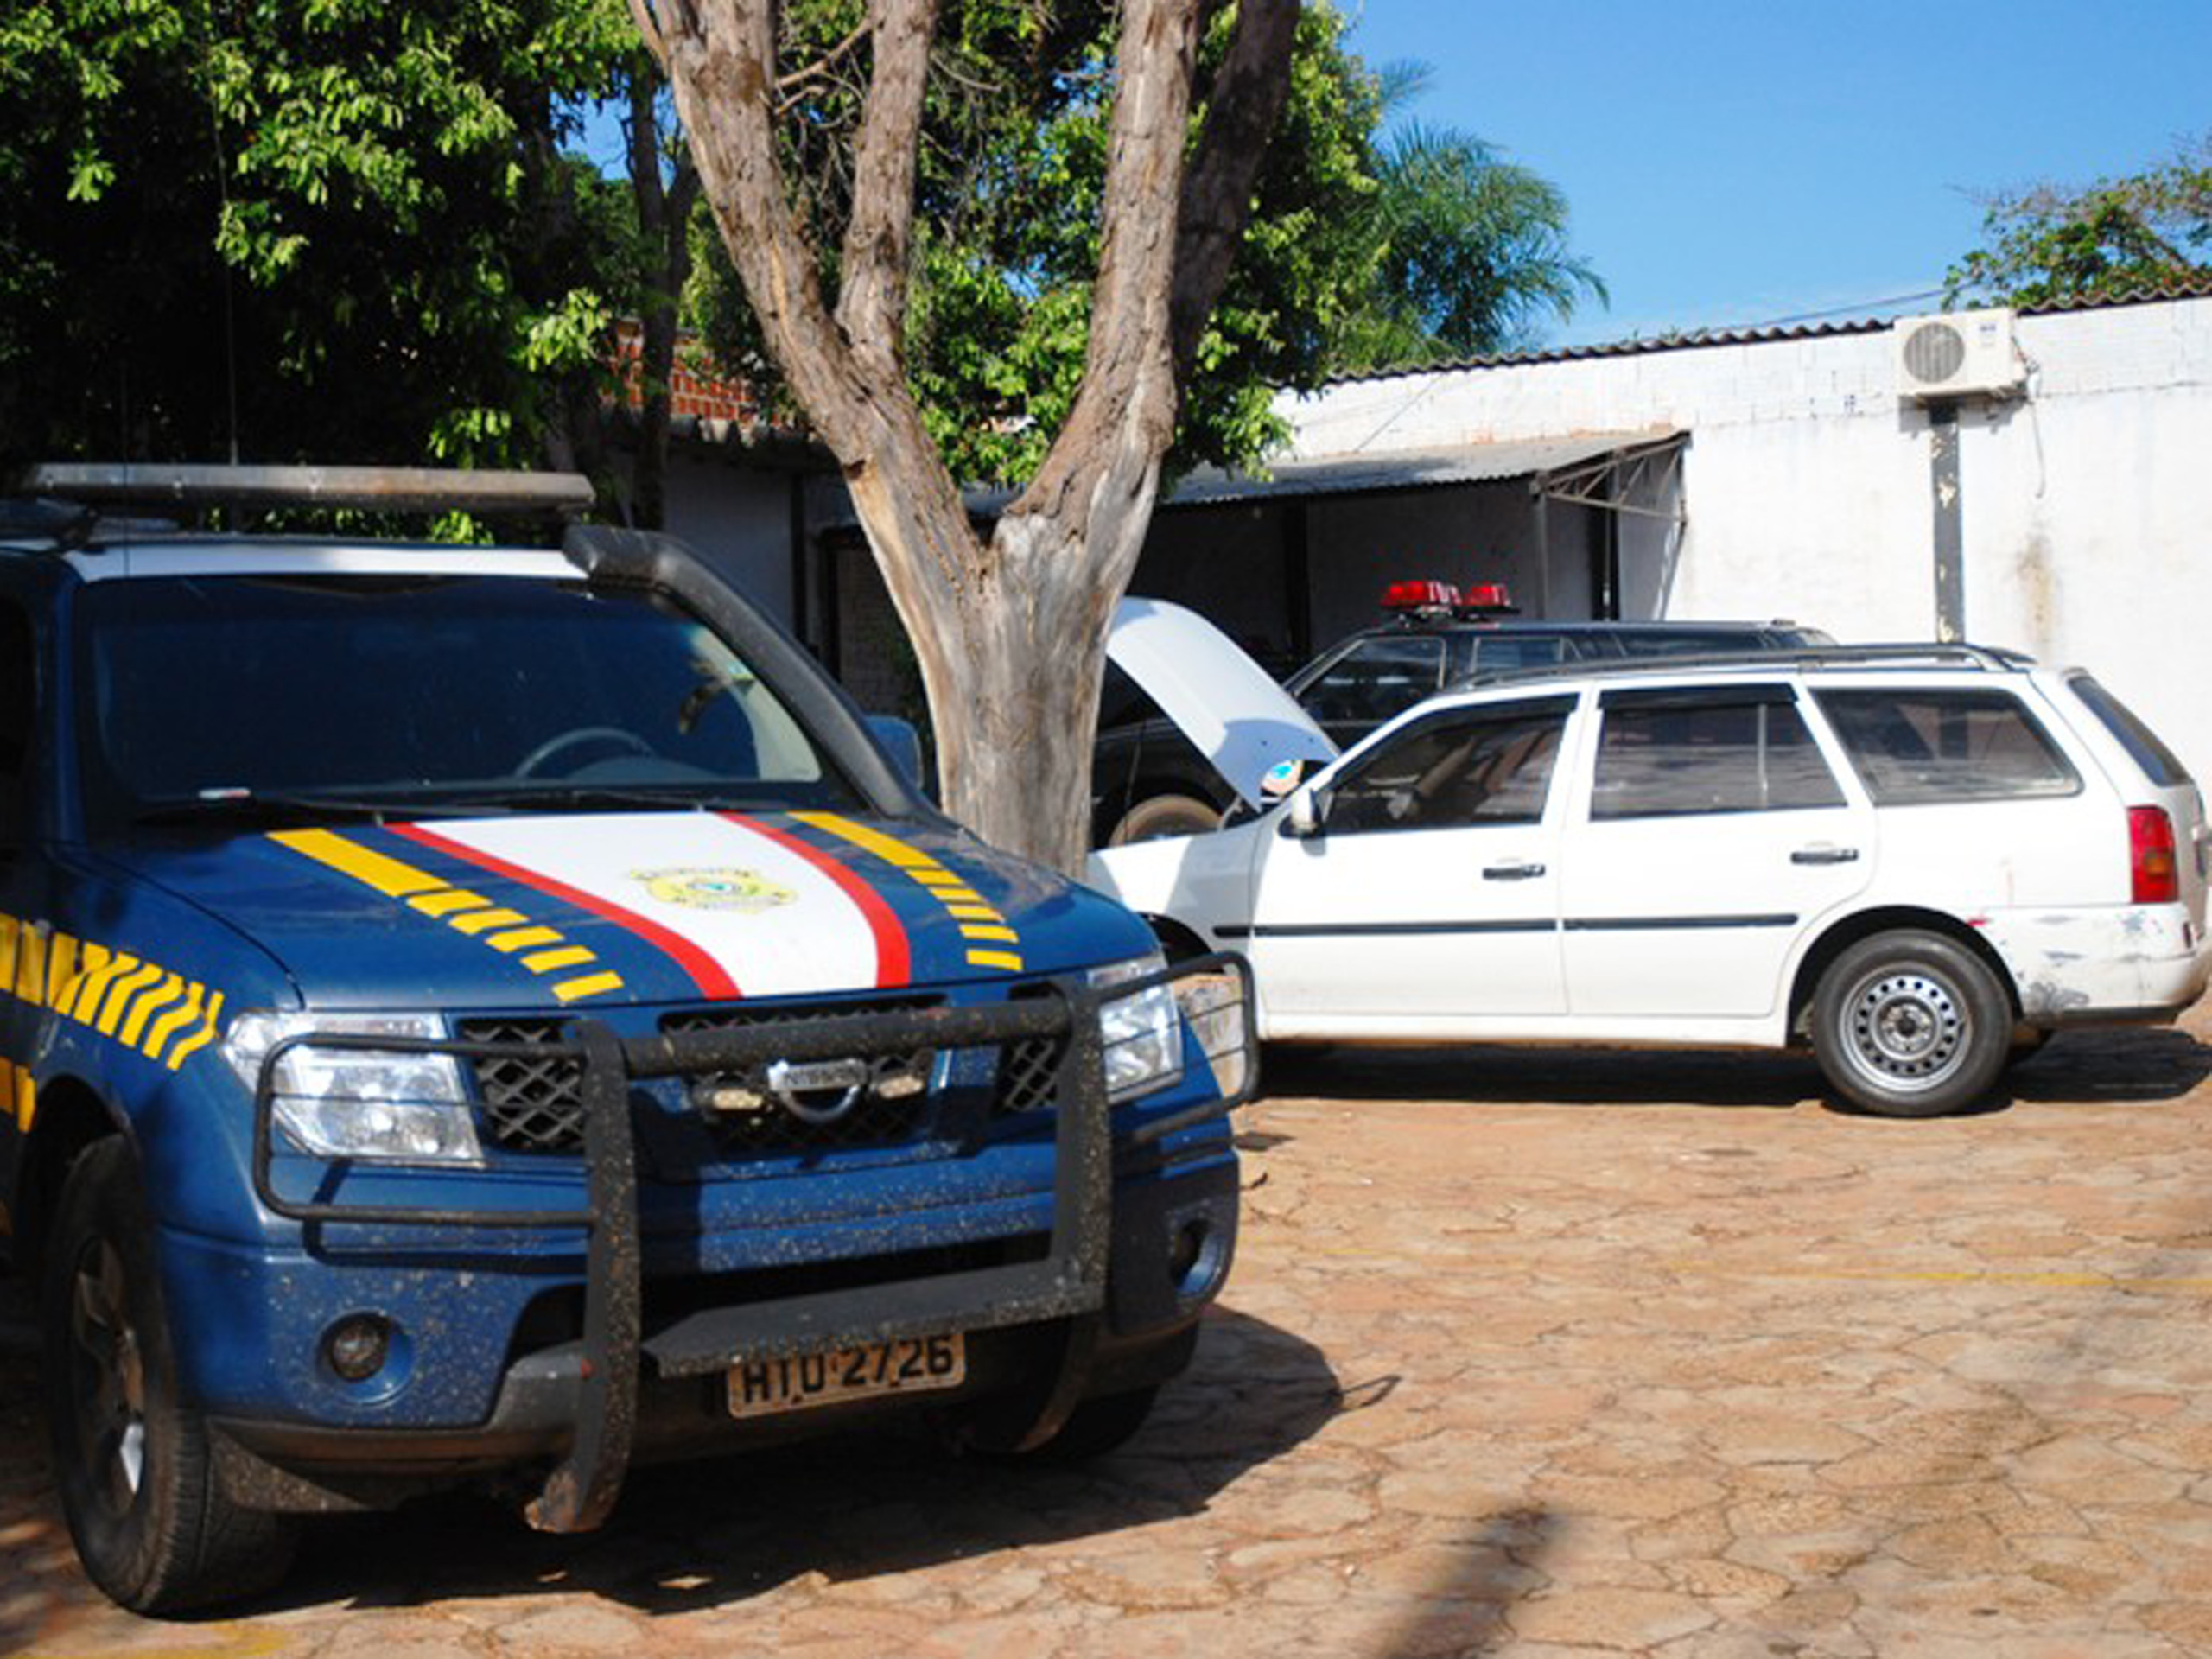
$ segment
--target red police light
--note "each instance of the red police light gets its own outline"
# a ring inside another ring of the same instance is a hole
[[[1456,607],[1464,613],[1510,613],[1517,611],[1503,582],[1492,582],[1473,584],[1465,589]]]
[[[1459,591],[1453,584],[1433,579],[1395,581],[1387,586],[1382,605],[1386,611],[1402,613],[1451,610],[1460,601]]]

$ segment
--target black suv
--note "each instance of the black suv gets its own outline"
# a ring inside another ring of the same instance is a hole
[[[1784,620],[1764,622],[1522,620],[1502,583],[1476,584],[1463,591],[1449,583],[1425,580],[1393,582],[1383,594],[1385,621],[1353,633],[1288,676],[1284,686],[1339,747],[1346,748],[1406,708],[1443,690],[1498,672],[1599,659],[1804,648],[1834,644],[1827,632]],[[1213,829],[1235,797],[1202,754],[1119,670],[1109,667],[1094,757],[1093,836],[1096,844],[1109,845]]]

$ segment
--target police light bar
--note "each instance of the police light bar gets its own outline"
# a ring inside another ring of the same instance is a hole
[[[1453,607],[1455,613],[1461,615],[1480,615],[1517,613],[1518,607],[1512,603],[1506,583],[1492,582],[1473,584],[1465,589]]]
[[[1454,584],[1433,579],[1395,581],[1387,586],[1382,601],[1382,609],[1394,613],[1448,612],[1460,602],[1460,592]]]
[[[166,463],[46,463],[29,469],[27,486],[43,495],[89,505],[187,506],[223,505],[235,508],[312,507],[423,512],[463,511],[489,514],[573,515],[588,510],[594,499],[589,480],[575,474],[345,466],[238,466]]]

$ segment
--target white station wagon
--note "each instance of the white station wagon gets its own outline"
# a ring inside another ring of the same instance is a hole
[[[1091,879],[1149,918],[1172,946],[1243,949],[1257,972],[1262,1036],[1279,1039],[1808,1046],[1845,1102],[1885,1116],[1928,1116],[1965,1108],[1988,1092],[2010,1058],[2064,1026],[2170,1021],[2205,988],[2208,834],[2201,794],[2177,756],[2094,679],[2004,652],[1929,646],[1848,648],[1519,676],[1421,703],[1243,822],[1209,835],[1122,846],[1094,856]],[[1215,735],[1262,729],[1213,709]]]

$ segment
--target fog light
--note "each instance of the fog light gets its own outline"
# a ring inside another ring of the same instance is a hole
[[[1171,1281],[1179,1287],[1185,1284],[1202,1259],[1210,1229],[1203,1219],[1193,1219],[1186,1222],[1177,1230],[1170,1250],[1168,1269]]]
[[[323,1338],[323,1356],[331,1370],[344,1382],[358,1383],[373,1377],[385,1365],[389,1353],[391,1331],[389,1322],[379,1315],[364,1313],[347,1316],[329,1327]]]

